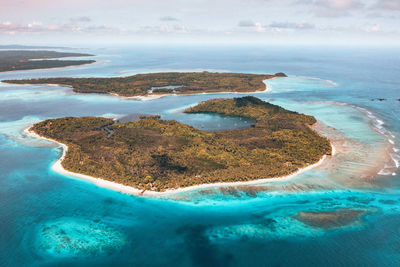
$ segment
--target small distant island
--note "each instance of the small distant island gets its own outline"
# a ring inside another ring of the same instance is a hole
[[[11,50],[1,51],[0,49],[0,72],[26,70],[44,69],[51,68],[57,68],[61,67],[74,66],[86,64],[90,64],[95,62],[95,60],[59,60],[55,58],[74,57],[83,57],[94,56],[90,54],[77,53],[63,52],[49,51],[39,50],[35,51],[27,50]]]
[[[112,119],[97,117],[70,117],[46,120],[32,126],[29,130],[43,137],[51,139],[66,145],[68,149],[62,162],[62,167],[68,171],[102,179],[133,187],[141,190],[162,191],[197,185],[224,182],[242,182],[288,175],[320,161],[324,156],[331,154],[331,146],[327,138],[321,136],[310,127],[317,122],[314,117],[297,113],[263,101],[254,97],[249,96],[240,98],[208,100],[185,110],[186,113],[214,113],[230,116],[238,116],[252,119],[256,122],[249,128],[228,130],[213,132],[206,132],[173,120],[162,120],[158,115],[143,117],[135,121],[120,123]]]
[[[7,50],[12,49],[16,50],[16,49],[21,50],[30,49],[28,50],[41,49],[73,49],[73,48],[57,46],[48,46],[30,45],[22,45],[14,44],[11,44],[7,45],[0,45],[0,49]]]
[[[85,93],[93,93],[112,94],[120,96],[131,97],[170,94],[190,94],[207,93],[230,92],[237,92],[241,93],[262,91],[266,91],[266,86],[263,81],[278,77],[287,77],[285,73],[267,74],[222,73],[200,72],[189,72],[185,73],[177,72],[168,72],[166,73],[155,73],[141,74],[125,77],[99,78],[46,78],[22,80],[7,80],[2,82],[17,84],[55,84],[72,87],[74,92]]]

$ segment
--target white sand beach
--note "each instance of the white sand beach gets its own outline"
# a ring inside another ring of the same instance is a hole
[[[52,169],[56,172],[68,177],[81,179],[93,183],[100,187],[106,188],[123,193],[139,196],[148,196],[165,195],[205,188],[225,186],[235,186],[250,185],[274,182],[280,182],[287,181],[300,174],[307,171],[322,165],[328,157],[326,154],[316,163],[300,169],[290,175],[279,177],[268,178],[242,182],[221,182],[217,183],[196,185],[182,188],[172,189],[160,192],[155,191],[143,190],[99,178],[77,173],[71,172],[63,168],[62,164],[61,164],[68,150],[68,146],[55,140],[41,136],[31,131],[30,127],[24,130],[29,135],[34,137],[44,139],[56,143],[63,148],[62,156],[52,165]],[[331,142],[332,153],[329,157],[333,157],[336,153],[335,147]]]
[[[272,77],[272,78],[264,80],[263,81],[265,85],[265,90],[259,91],[239,92],[226,91],[222,92],[212,92],[202,93],[182,94],[152,94],[141,96],[132,96],[128,97],[126,96],[122,96],[116,93],[110,93],[110,94],[118,97],[123,99],[134,100],[143,101],[147,101],[156,99],[161,98],[165,96],[172,95],[176,96],[179,95],[197,95],[218,94],[241,94],[258,93],[262,93],[267,92],[270,90],[265,82],[269,80],[271,80],[276,78],[278,77]]]

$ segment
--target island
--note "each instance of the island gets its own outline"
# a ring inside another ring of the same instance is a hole
[[[63,144],[68,148],[61,163],[63,168],[71,172],[94,177],[143,190],[148,190],[160,192],[197,185],[233,182],[242,182],[286,176],[317,163],[332,151],[329,140],[315,132],[311,126],[317,122],[314,117],[293,112],[250,96],[240,98],[207,100],[185,110],[186,113],[216,113],[228,116],[241,116],[255,121],[249,128],[207,132],[173,120],[163,120],[158,116],[144,116],[135,121],[123,122],[108,118],[96,117],[69,117],[45,120],[32,126],[29,131],[40,136]]]
[[[95,62],[95,60],[60,60],[55,58],[74,57],[83,57],[94,56],[90,54],[62,52],[39,50],[35,51],[27,50],[12,50],[0,51],[0,72],[14,71],[23,70],[31,70],[40,69],[55,68],[81,65],[86,64],[90,64]]]
[[[286,77],[285,73],[267,74],[224,73],[214,73],[213,72],[176,72],[154,73],[141,74],[125,77],[97,78],[47,78],[20,80],[6,80],[2,82],[17,84],[55,84],[72,87],[74,92],[85,93],[93,93],[110,94],[127,97],[131,97],[170,94],[190,94],[207,93],[230,92],[237,92],[241,93],[262,91],[266,91],[266,84],[262,81],[278,77]]]
[[[8,45],[0,45],[0,49],[5,50],[11,50],[9,49],[18,50],[26,50],[43,49],[64,49],[62,50],[69,49],[73,49],[73,48],[57,46],[48,46],[30,45],[25,45],[12,44]]]

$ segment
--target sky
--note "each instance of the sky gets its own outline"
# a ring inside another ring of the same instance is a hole
[[[48,44],[111,43],[240,43],[283,44],[311,44],[400,45],[400,0],[230,0],[26,0],[0,0],[0,44]]]

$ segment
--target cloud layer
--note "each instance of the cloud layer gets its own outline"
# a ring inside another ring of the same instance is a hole
[[[111,1],[99,0],[39,0],[24,0],[20,1],[2,0],[2,7],[0,11],[0,41],[19,40],[52,40],[61,36],[66,39],[77,40],[91,36],[104,40],[123,38],[135,41],[144,36],[151,38],[177,39],[182,38],[196,40],[212,41],[220,39],[236,41],[274,41],[279,42],[309,40],[313,42],[329,42],[335,40],[348,38],[363,43],[371,41],[377,42],[391,40],[400,41],[400,0],[228,0],[197,0],[193,1],[181,0],[134,0],[130,1],[116,0]]]

